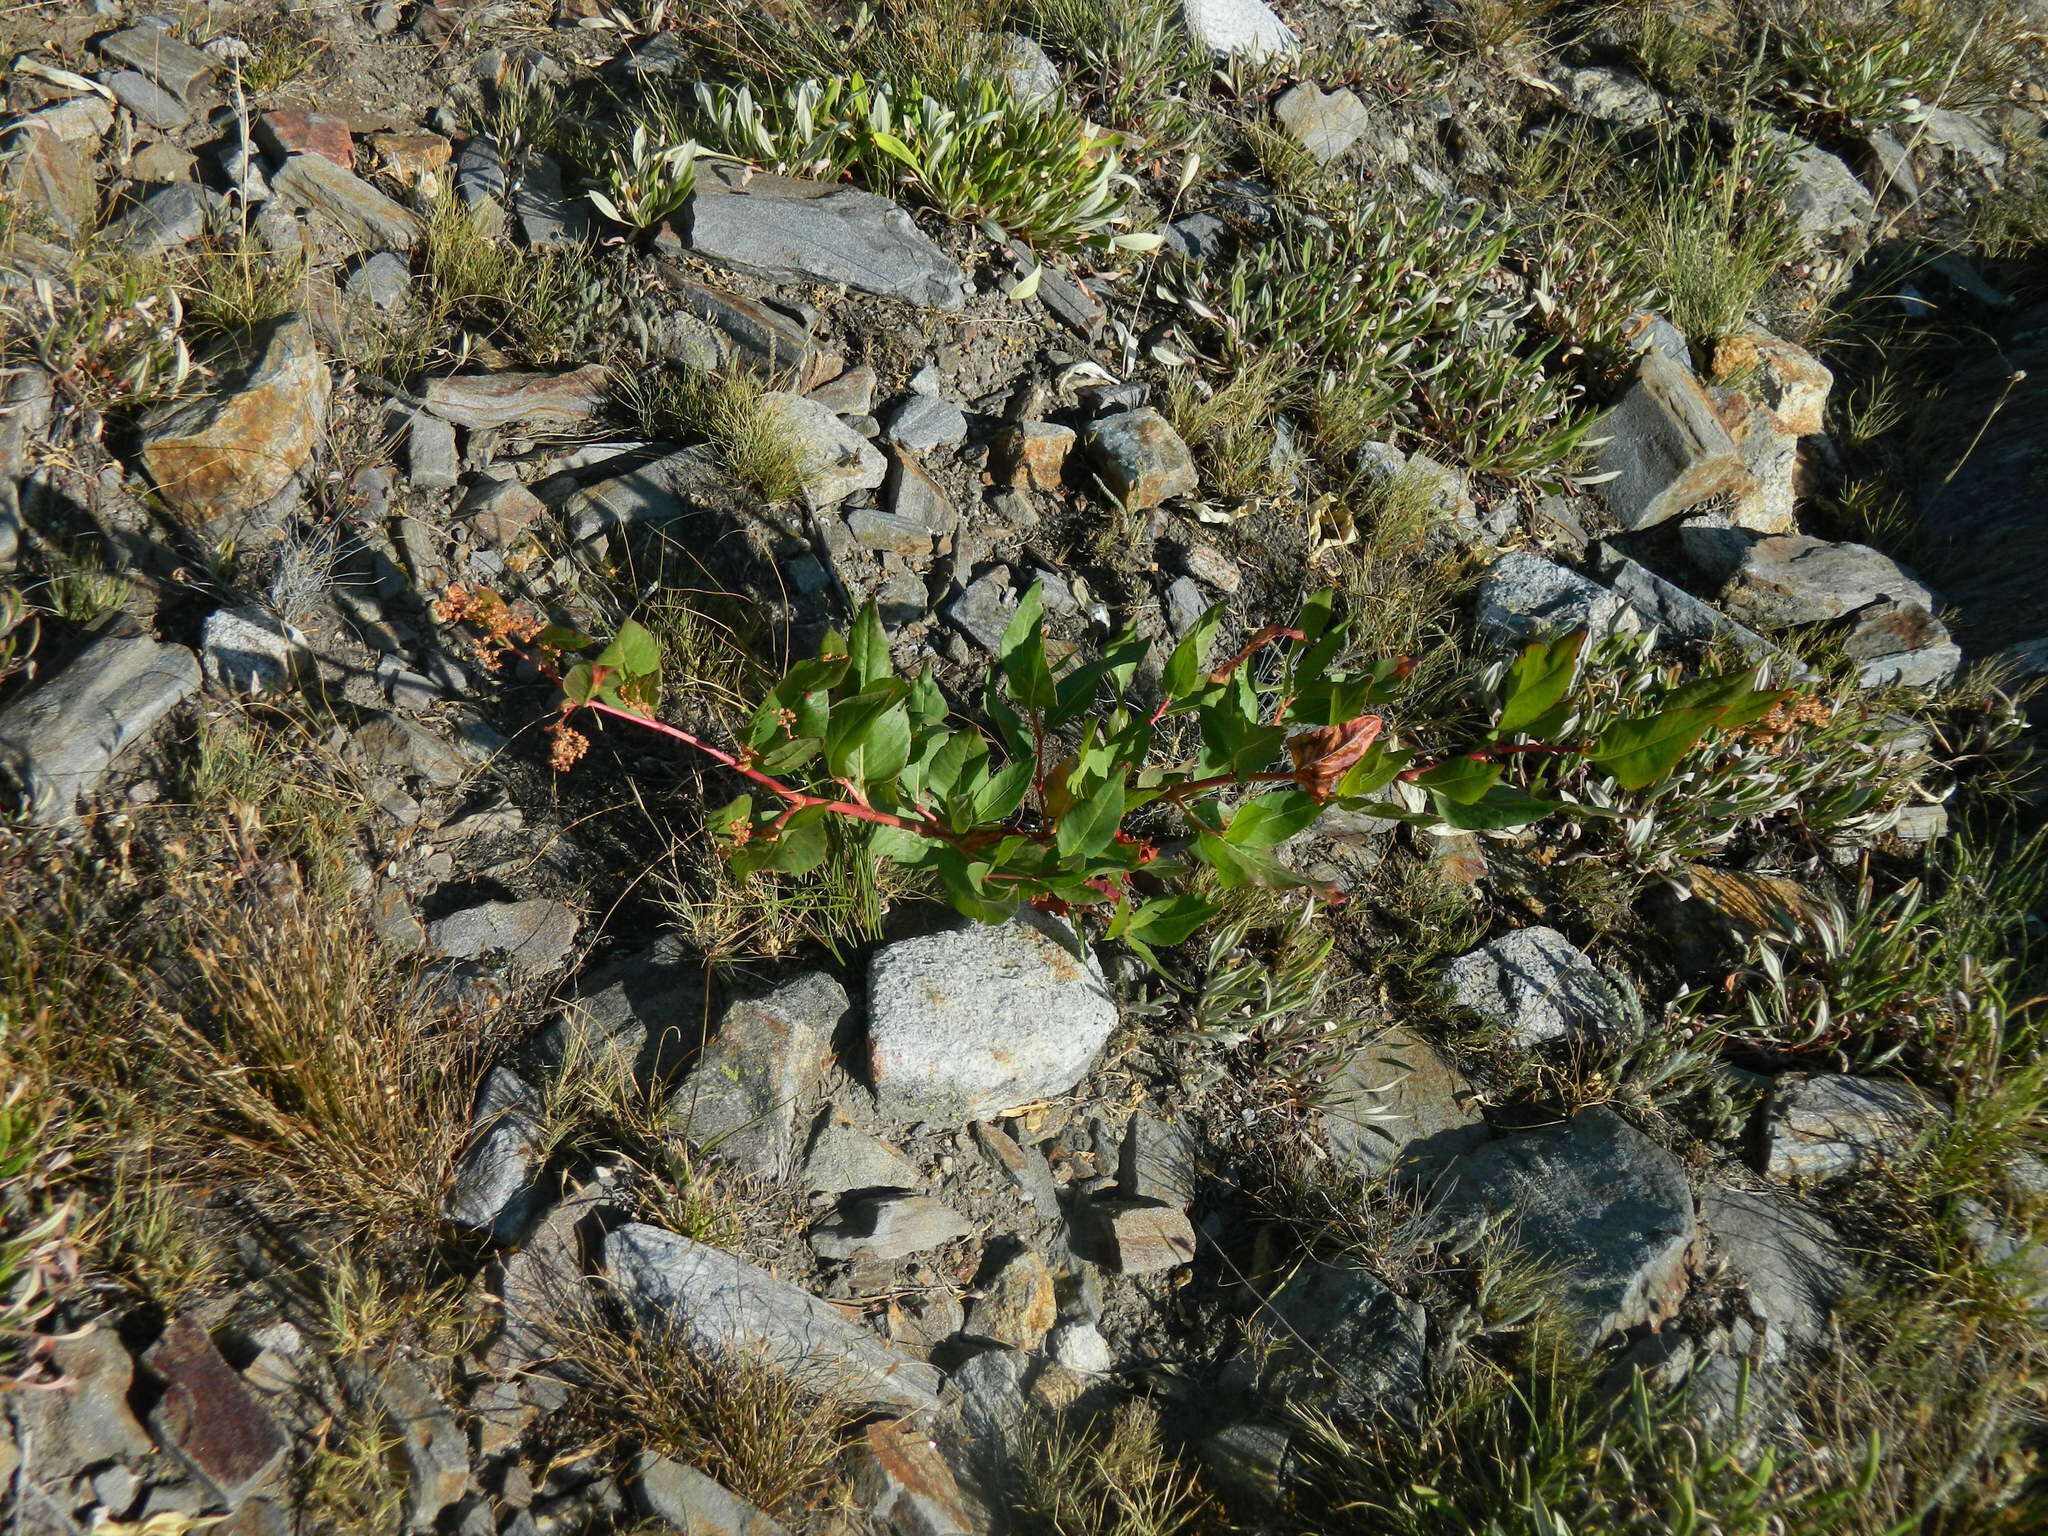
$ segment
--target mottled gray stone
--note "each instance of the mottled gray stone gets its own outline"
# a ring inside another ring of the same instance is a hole
[[[1644,625],[1656,628],[1662,635],[1694,643],[1720,637],[1731,640],[1753,660],[1783,655],[1765,638],[1629,557],[1605,549],[1602,570],[1613,591],[1627,602]]]
[[[1184,1208],[1191,1204],[1203,1169],[1200,1148],[1194,1136],[1184,1127],[1139,1111],[1133,1114],[1125,1130],[1118,1165],[1118,1185],[1124,1194]]]
[[[1365,1270],[1309,1259],[1252,1315],[1251,1326],[1271,1348],[1257,1357],[1257,1391],[1270,1398],[1324,1412],[1340,1412],[1365,1418],[1409,1412],[1418,1401],[1424,1385],[1426,1315],[1421,1305],[1403,1299]]]
[[[348,277],[344,288],[349,297],[385,312],[397,310],[407,302],[411,294],[412,276],[409,266],[403,257],[393,252],[385,251],[368,256]]]
[[[996,653],[1016,609],[1017,598],[1002,570],[991,570],[975,578],[956,593],[943,610],[944,617],[990,655]]]
[[[1001,925],[966,923],[885,945],[871,959],[868,976],[870,1077],[883,1109],[907,1118],[980,1119],[1068,1091],[1085,1075],[1117,1022],[1117,1010],[1097,962],[1062,923],[1027,909]]]
[[[1261,0],[1181,0],[1185,23],[1196,40],[1216,54],[1258,61],[1298,48],[1300,38]]]
[[[527,900],[490,902],[456,912],[432,924],[429,933],[438,952],[455,959],[476,959],[492,953],[505,953],[515,968],[535,975],[551,970],[568,956],[581,922],[574,910],[559,902],[542,897]]]
[[[190,122],[194,114],[188,106],[139,71],[124,68],[106,75],[102,81],[114,94],[119,103],[143,123],[160,130],[177,130]]]
[[[1885,686],[1940,687],[1952,680],[1962,664],[1961,648],[1950,639],[1948,628],[1923,605],[1913,602],[1899,602],[1886,598],[1855,614],[1853,626],[1843,643],[1844,654],[1856,664],[1857,683],[1865,688]]]
[[[920,1181],[919,1170],[898,1150],[863,1131],[836,1108],[828,1107],[819,1114],[806,1150],[802,1174],[804,1187],[811,1192],[841,1194],[853,1191],[914,1188]]]
[[[1073,1214],[1072,1241],[1076,1251],[1121,1275],[1143,1274],[1171,1268],[1193,1260],[1197,1238],[1183,1209],[1154,1200],[1115,1195],[1097,1195],[1078,1202]]]
[[[1634,382],[1622,398],[1594,428],[1592,437],[1605,440],[1597,450],[1597,466],[1608,478],[1597,488],[1611,515],[1623,529],[1636,530],[1663,522],[1714,496],[1750,494],[1755,486],[1742,455],[1692,371],[1655,350],[1641,356]]]
[[[1596,582],[1529,551],[1516,550],[1503,555],[1488,572],[1480,587],[1474,623],[1482,636],[1504,645],[1515,645],[1536,637],[1551,637],[1587,629],[1595,641],[1631,624],[1632,617],[1623,598]]]
[[[1852,543],[1832,543],[1807,535],[1783,535],[1749,539],[1738,530],[1721,530],[1719,538],[1710,542],[1705,529],[1696,534],[1688,528],[1687,551],[1691,558],[1723,564],[1720,602],[1736,619],[1759,626],[1791,627],[1840,618],[1885,598],[1931,611],[1936,599],[1928,588],[1890,558],[1869,547]]]
[[[518,424],[523,427],[571,426],[587,420],[603,405],[608,393],[608,374],[603,364],[589,364],[576,369],[550,373],[504,371],[492,373],[452,375],[427,380],[420,391],[424,408],[432,414],[469,430]]]
[[[862,191],[769,174],[744,176],[739,168],[700,162],[694,199],[680,221],[688,247],[703,258],[772,280],[802,279],[843,284],[858,291],[954,313],[963,307],[967,283],[957,266],[917,228],[905,211],[887,199]]]
[[[1454,1162],[1434,1186],[1426,1230],[1446,1235],[1478,1222],[1493,1221],[1534,1260],[1555,1272],[1555,1293],[1587,1346],[1612,1333],[1669,1317],[1684,1294],[1687,1258],[1698,1231],[1691,1189],[1677,1160],[1602,1106],[1583,1110],[1562,1126],[1504,1136],[1488,1142]]]
[[[169,711],[197,691],[201,676],[198,661],[191,650],[142,637],[101,639],[59,671],[0,710],[0,774],[16,791],[30,820],[50,826],[71,820],[80,797],[93,793],[125,750],[148,735]]]
[[[1102,417],[1088,424],[1082,440],[1106,491],[1130,511],[1149,510],[1176,496],[1193,495],[1199,485],[1190,450],[1164,416],[1147,406]]]
[[[1778,1194],[1752,1192],[1716,1186],[1701,1194],[1700,1219],[1744,1287],[1750,1311],[1762,1330],[1763,1358],[1774,1361],[1784,1358],[1791,1349],[1815,1344],[1824,1339],[1829,1317],[1854,1275],[1838,1236],[1820,1216]]]
[[[304,641],[291,627],[262,607],[249,605],[215,611],[207,617],[202,632],[201,660],[206,677],[219,688],[245,696],[272,696],[288,689],[304,656]]]
[[[1636,128],[1654,122],[1663,115],[1664,103],[1659,93],[1638,76],[1620,68],[1604,65],[1562,66],[1550,76],[1572,108],[1583,115]]]
[[[1342,157],[1375,126],[1372,114],[1354,92],[1342,88],[1326,93],[1313,81],[1303,80],[1290,88],[1274,102],[1273,113],[1284,131],[1320,162],[1329,163]]]
[[[421,225],[412,213],[355,175],[319,154],[301,153],[290,156],[272,177],[273,193],[296,206],[311,208],[327,216],[361,247],[373,250],[410,250],[420,239]]]
[[[511,1069],[500,1066],[487,1075],[472,1116],[471,1141],[458,1164],[442,1209],[449,1220],[471,1229],[488,1232],[502,1242],[515,1241],[537,1212],[536,1165],[539,1152],[541,1094]]]
[[[1623,1029],[1626,1017],[1610,983],[1583,953],[1553,929],[1539,926],[1515,930],[1449,963],[1443,975],[1453,1000],[1509,1034],[1514,1043],[1525,1046],[1565,1037],[1612,1038]]]
[[[1847,164],[1836,156],[1809,144],[1800,144],[1785,135],[1772,134],[1786,149],[1785,165],[1790,177],[1784,200],[1797,234],[1811,251],[1834,245],[1859,251],[1865,243],[1876,212],[1875,201]]]
[[[950,1207],[933,1197],[901,1193],[885,1193],[855,1200],[840,1217],[813,1230],[809,1243],[820,1258],[837,1261],[868,1259],[886,1263],[933,1249],[974,1232],[972,1224]]]
[[[109,34],[95,42],[96,52],[110,61],[137,70],[187,105],[193,105],[206,95],[218,68],[217,60],[181,41],[171,30],[152,26],[136,26]]]
[[[147,258],[189,244],[204,232],[210,210],[209,194],[195,183],[181,182],[159,189],[112,224],[102,237],[126,255]]]
[[[1330,1092],[1317,1112],[1319,1127],[1332,1153],[1347,1170],[1375,1180],[1393,1173],[1425,1185],[1447,1162],[1487,1139],[1488,1127],[1476,1104],[1476,1091],[1456,1065],[1415,1032],[1395,1025],[1379,1033],[1357,1050],[1331,1080]]]
[[[823,973],[808,973],[790,979],[762,997],[736,1001],[726,1007],[711,1043],[666,1103],[665,1124],[669,1130],[749,1173],[778,1183],[789,1174],[795,1118],[800,1102],[814,1088],[822,1072],[834,1031],[850,1006],[844,988]]]
[[[804,498],[814,509],[833,505],[857,493],[878,489],[887,475],[887,462],[882,453],[827,408],[801,395],[776,391],[762,395],[760,408],[788,437],[795,452],[797,472]]]
[[[893,411],[885,424],[884,436],[887,442],[921,453],[964,441],[967,434],[967,420],[961,408],[949,401],[930,395],[912,394]]]
[[[562,514],[572,538],[583,543],[614,527],[645,522],[666,522],[682,516],[694,507],[718,500],[730,493],[730,485],[714,450],[704,445],[696,445],[656,459],[578,490],[563,503]]]
[[[1920,1088],[1902,1081],[1836,1074],[1792,1075],[1777,1078],[1767,1109],[1765,1171],[1777,1179],[1823,1181],[1908,1162],[1921,1149],[1925,1136],[1946,1117],[1947,1111]]]
[[[662,1521],[683,1536],[783,1536],[786,1528],[752,1503],[731,1492],[696,1468],[643,1450],[635,1462],[631,1490],[635,1506],[646,1516]]]
[[[649,1326],[672,1331],[685,1344],[728,1359],[754,1357],[809,1386],[882,1407],[916,1412],[937,1409],[938,1372],[899,1352],[821,1300],[737,1256],[643,1224],[630,1223],[610,1233],[603,1242],[606,1264],[625,1304]]]

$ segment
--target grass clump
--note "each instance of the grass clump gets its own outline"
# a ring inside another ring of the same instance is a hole
[[[1220,1509],[1198,1475],[1166,1443],[1155,1409],[1140,1400],[1078,1422],[1039,1412],[1027,1430],[1009,1488],[1008,1514],[1018,1532],[1033,1536],[1176,1536],[1180,1532],[1211,1528],[1222,1518]]]
[[[649,373],[621,375],[616,386],[619,400],[640,431],[653,440],[703,441],[712,447],[724,472],[738,485],[770,502],[794,499],[803,488],[797,446],[782,418],[765,398],[768,391],[754,375],[742,369],[714,371],[669,367]]]

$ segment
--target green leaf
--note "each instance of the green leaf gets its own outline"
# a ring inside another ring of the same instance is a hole
[[[888,640],[880,620],[876,603],[871,600],[861,610],[848,641],[849,668],[861,688],[891,675],[892,667]]]
[[[1054,709],[1058,701],[1057,690],[1046,658],[1042,625],[1042,588],[1035,583],[1020,602],[999,649],[999,662],[1013,698],[1025,710],[1040,714]]]
[[[590,663],[578,663],[566,672],[562,681],[562,688],[565,696],[572,705],[586,705],[596,696],[597,690],[593,668]]]
[[[1198,897],[1184,894],[1151,899],[1127,908],[1130,914],[1124,930],[1126,936],[1136,938],[1149,945],[1171,946],[1182,942],[1217,913],[1217,908]]]
[[[1233,817],[1224,835],[1228,842],[1244,847],[1265,848],[1276,846],[1310,826],[1321,814],[1323,807],[1300,789],[1288,789],[1262,795],[1243,804]]]
[[[975,793],[973,799],[973,822],[1001,824],[1014,815],[1023,802],[1031,787],[1033,766],[1028,760],[1019,760],[1010,764],[983,784]]]
[[[1163,687],[1167,698],[1182,699],[1194,694],[1204,678],[1203,665],[1226,613],[1226,604],[1219,602],[1208,610],[1172,652],[1163,674]]]
[[[1499,763],[1468,757],[1456,757],[1418,776],[1414,781],[1424,789],[1460,804],[1474,803],[1497,783],[1504,771]]]
[[[1120,825],[1124,810],[1125,789],[1123,775],[1119,772],[1101,783],[1087,796],[1075,804],[1060,820],[1056,836],[1056,847],[1063,858],[1070,859],[1086,857],[1099,851],[1111,842]]]
[[[1215,871],[1219,883],[1227,890],[1249,883],[1278,888],[1286,888],[1302,884],[1300,877],[1263,851],[1232,843],[1214,834],[1205,832],[1197,835],[1191,848],[1195,856]]]
[[[1499,735],[1504,737],[1522,733],[1562,699],[1574,681],[1579,658],[1590,633],[1582,630],[1550,642],[1534,642],[1526,648],[1509,672],[1501,713],[1496,728]]]
[[[1441,820],[1454,828],[1471,831],[1498,830],[1526,825],[1563,808],[1559,803],[1534,796],[1512,786],[1496,785],[1477,801],[1462,803],[1434,793],[1430,796],[1433,809]]]
[[[971,774],[979,777],[988,757],[987,747],[976,730],[964,729],[949,734],[929,761],[924,780],[925,793],[943,802]]]
[[[628,619],[622,623],[616,635],[595,660],[597,666],[616,669],[630,676],[658,675],[661,662],[659,645],[652,634],[636,621]]]
[[[874,856],[904,867],[917,867],[929,861],[942,846],[936,840],[902,828],[878,825],[871,829],[869,847]]]
[[[584,650],[595,643],[594,638],[578,630],[566,626],[550,625],[542,630],[535,638],[534,644],[538,647],[566,653]]]
[[[828,765],[834,776],[860,783],[893,779],[909,761],[911,734],[908,713],[900,701],[884,698],[884,707],[846,737],[837,750],[828,749]]]
[[[829,850],[829,834],[824,807],[808,807],[796,813],[780,832],[772,836],[762,833],[732,853],[730,863],[736,873],[773,872],[791,874],[807,873],[823,862]]]
[[[753,817],[753,807],[751,794],[742,793],[724,806],[708,815],[705,824],[708,832],[716,839],[723,841],[734,839],[740,831],[751,829]]]
[[[1391,782],[1407,767],[1413,756],[1409,750],[1391,748],[1382,737],[1348,770],[1336,787],[1335,797],[1344,800],[1371,795]]]
[[[1623,789],[1638,791],[1669,776],[1723,713],[1722,707],[1668,709],[1649,716],[1615,722],[1602,732],[1591,760],[1605,769]]]

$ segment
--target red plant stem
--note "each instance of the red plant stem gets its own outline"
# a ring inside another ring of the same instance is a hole
[[[1223,666],[1210,674],[1210,682],[1219,684],[1226,681],[1242,663],[1264,646],[1282,638],[1300,641],[1307,639],[1301,630],[1278,624],[1267,626],[1258,632]]]

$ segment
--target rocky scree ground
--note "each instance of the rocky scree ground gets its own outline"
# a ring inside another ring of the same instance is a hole
[[[21,1531],[1545,1531],[2026,1531],[2042,1519],[2042,851],[2026,727],[2048,650],[2039,582],[2045,21],[2029,2],[1295,5],[1223,0],[995,0],[867,9],[413,0],[259,6],[17,5],[0,151],[0,762],[15,808],[0,835],[0,1487]],[[1167,651],[1222,602],[1218,657],[1326,586],[1375,654],[1416,660],[1391,730],[1448,741],[1491,719],[1514,646],[1586,630],[1575,710],[1730,664],[1795,690],[1761,727],[1626,795],[1555,770],[1578,814],[1485,834],[1333,810],[1276,855],[1347,901],[1243,888],[1155,973],[1085,919],[969,923],[843,828],[813,874],[735,876],[704,835],[729,776],[614,722],[567,773],[548,762],[549,680],[481,656],[433,607],[458,584],[601,635],[637,617],[664,652],[663,717],[724,743],[784,667],[873,600],[904,674],[928,667],[964,720],[1022,592],[1039,585],[1059,652],[1085,659],[1126,623],[1154,644],[1133,688],[1152,703]]]

